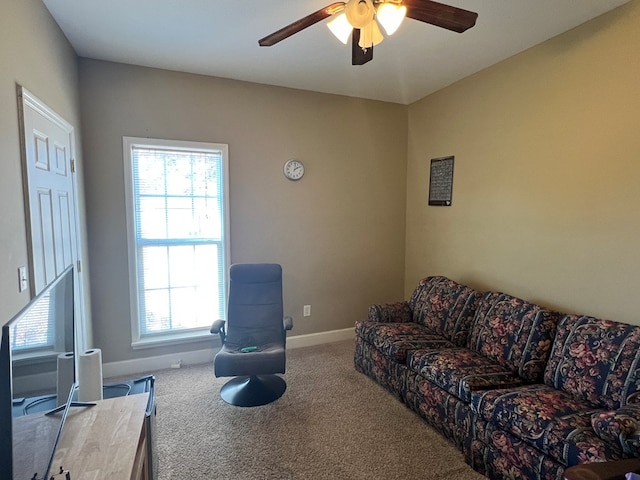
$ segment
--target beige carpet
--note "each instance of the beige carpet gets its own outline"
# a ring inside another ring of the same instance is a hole
[[[465,464],[461,454],[401,403],[367,377],[355,371],[353,365],[353,341],[345,341],[326,345],[288,350],[286,378],[288,389],[279,400],[267,406],[248,408],[230,406],[220,399],[219,390],[226,379],[216,379],[210,364],[156,372],[157,400],[157,449],[160,480],[241,479],[409,479],[477,480],[484,479]]]

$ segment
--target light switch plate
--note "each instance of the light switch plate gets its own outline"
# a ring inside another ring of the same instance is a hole
[[[25,266],[21,266],[18,268],[19,282],[19,292],[22,292],[28,289],[28,279],[27,275],[26,268]]]

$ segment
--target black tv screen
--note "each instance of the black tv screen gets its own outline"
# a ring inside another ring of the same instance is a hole
[[[2,477],[20,480],[47,479],[49,471],[75,386],[74,284],[73,277],[73,268],[69,267],[2,327],[0,351],[0,470]],[[63,375],[59,375],[59,364],[64,368]]]

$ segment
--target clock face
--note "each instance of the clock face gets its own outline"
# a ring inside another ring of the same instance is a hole
[[[285,163],[284,168],[284,173],[285,177],[291,180],[298,180],[302,178],[304,174],[304,166],[302,162],[298,160],[290,160]]]

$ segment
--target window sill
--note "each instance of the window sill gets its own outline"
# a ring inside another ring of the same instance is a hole
[[[159,347],[181,344],[208,341],[213,341],[218,339],[217,335],[212,335],[208,328],[207,329],[185,332],[169,334],[152,335],[143,337],[131,343],[133,349],[135,350]]]
[[[12,352],[12,358],[16,365],[29,365],[47,363],[56,360],[57,356],[61,354],[68,353],[66,352],[58,352],[51,350],[44,350],[46,351],[30,352]]]

